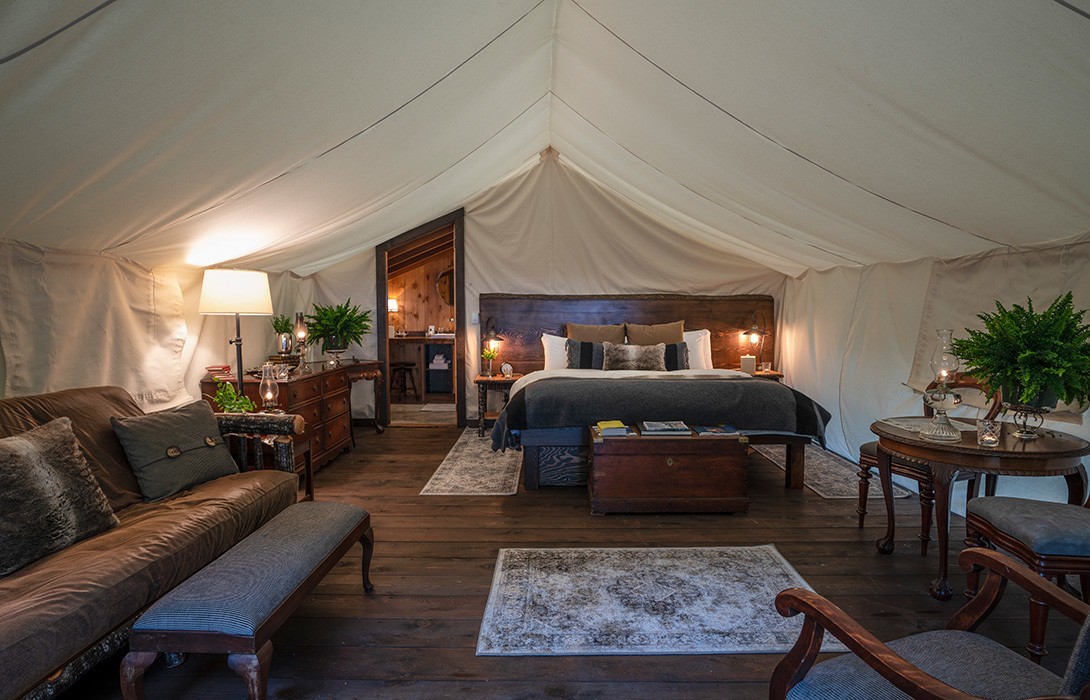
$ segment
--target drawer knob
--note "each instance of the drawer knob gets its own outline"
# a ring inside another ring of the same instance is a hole
[[[674,462],[673,458],[667,458],[666,462],[666,466],[668,467],[672,467]]]

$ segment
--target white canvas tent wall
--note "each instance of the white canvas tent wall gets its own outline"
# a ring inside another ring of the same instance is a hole
[[[781,312],[782,364],[795,385],[834,410],[831,445],[850,454],[874,416],[914,410],[917,402],[903,386],[938,321],[960,329],[995,300],[1045,302],[1070,287],[1081,307],[1090,306],[1085,243],[1090,237],[1090,16],[1082,0],[872,3],[862,1],[685,3],[579,0],[351,3],[147,3],[17,0],[0,6],[0,232],[3,269],[0,338],[6,360],[5,390],[24,392],[106,381],[127,385],[151,404],[168,405],[193,393],[203,365],[224,359],[228,323],[194,314],[200,267],[219,263],[272,270],[279,311],[349,297],[374,309],[374,244],[461,206],[466,206],[469,291],[773,291]],[[540,272],[567,268],[566,251],[581,249],[601,257],[578,276]],[[267,325],[257,319],[244,326],[248,352],[260,357]],[[75,342],[93,349],[78,371],[57,348]],[[562,154],[558,163],[538,164],[538,153],[550,144]],[[552,268],[530,263],[545,249]]]

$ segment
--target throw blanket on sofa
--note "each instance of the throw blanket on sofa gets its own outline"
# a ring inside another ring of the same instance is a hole
[[[597,376],[549,376],[515,387],[509,402],[496,421],[492,435],[492,450],[519,446],[516,430],[590,426],[601,420],[619,420],[631,424],[643,420],[681,420],[691,425],[731,424],[740,430],[764,430],[812,436],[824,445],[824,427],[832,415],[807,396],[777,382],[732,374],[723,376],[664,373],[652,378],[635,376],[608,378]]]

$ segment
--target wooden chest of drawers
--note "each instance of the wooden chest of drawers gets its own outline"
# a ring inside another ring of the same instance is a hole
[[[746,445],[738,438],[726,437],[666,436],[601,437],[591,428],[591,461],[588,482],[592,513],[626,512],[748,512]]]
[[[351,436],[351,417],[349,413],[349,399],[350,383],[346,366],[332,369],[316,362],[314,372],[292,380],[279,382],[279,405],[285,412],[302,415],[306,428],[304,434],[296,437],[296,442],[311,441],[312,465],[315,471],[349,447]],[[244,380],[244,393],[260,407],[261,403],[258,394],[259,379],[248,377]],[[206,378],[201,384],[201,392],[209,403],[216,390],[216,382]],[[301,472],[304,462],[304,453],[296,451],[296,470]]]

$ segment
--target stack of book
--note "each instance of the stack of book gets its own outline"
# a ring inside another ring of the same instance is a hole
[[[699,436],[713,436],[732,437],[741,435],[734,426],[728,425],[721,425],[719,426],[694,426],[693,431]]]
[[[640,433],[644,435],[688,435],[692,433],[690,429],[683,421],[641,421],[639,424]]]
[[[599,421],[596,426],[597,431],[602,437],[621,436],[626,436],[636,434],[622,422],[618,420],[611,420],[609,421]]]
[[[235,381],[235,377],[229,365],[211,365],[205,367],[212,379],[218,382],[223,381],[231,382]]]

